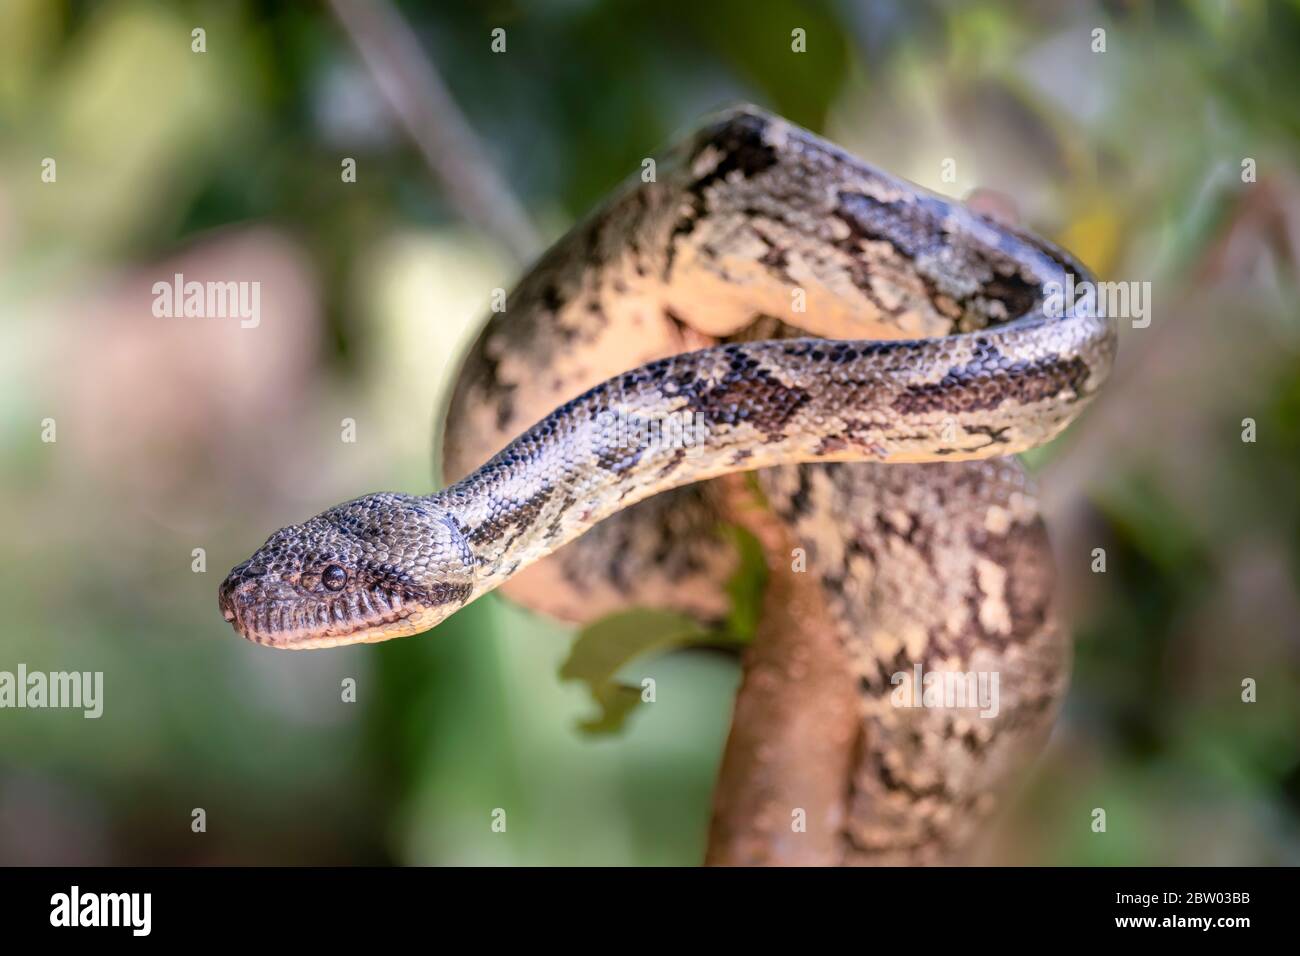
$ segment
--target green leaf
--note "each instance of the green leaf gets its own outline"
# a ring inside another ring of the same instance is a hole
[[[737,525],[728,525],[723,529],[736,546],[739,554],[739,566],[727,584],[727,592],[732,600],[726,623],[728,635],[733,641],[740,643],[750,643],[755,636],[762,609],[763,595],[767,580],[768,568],[761,544],[751,532]]]
[[[617,674],[637,658],[690,646],[749,643],[753,639],[760,618],[767,568],[761,545],[753,534],[739,526],[727,525],[722,530],[734,543],[740,556],[737,569],[725,586],[731,600],[728,615],[722,628],[706,628],[689,616],[671,611],[643,608],[613,613],[581,629],[560,671],[560,679],[586,682],[599,711],[596,716],[579,722],[579,729],[592,734],[618,733],[641,699],[641,688],[617,681]]]
[[[717,639],[716,635],[686,615],[668,611],[648,609],[633,609],[612,614],[592,623],[580,631],[560,672],[561,679],[585,681],[601,711],[598,717],[580,722],[580,728],[587,732],[600,734],[617,732],[640,700],[641,689],[617,681],[617,674],[632,661],[649,654]]]
[[[591,687],[593,698],[600,707],[600,711],[597,716],[579,721],[578,726],[583,732],[593,735],[602,735],[618,733],[623,727],[627,717],[640,701],[641,693],[639,688],[613,682]]]

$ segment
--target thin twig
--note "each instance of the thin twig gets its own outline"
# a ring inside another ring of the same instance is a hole
[[[532,260],[540,250],[540,240],[522,205],[488,159],[486,150],[451,96],[438,71],[399,12],[386,0],[329,0],[332,9],[377,84],[379,90],[441,184],[447,199],[467,221],[489,233],[523,265]]]

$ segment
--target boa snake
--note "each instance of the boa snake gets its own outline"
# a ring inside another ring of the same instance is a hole
[[[754,469],[767,505],[805,550],[859,682],[864,739],[849,786],[853,852],[866,863],[942,859],[964,844],[1013,770],[1049,728],[1068,673],[1069,643],[1051,617],[1051,557],[1032,488],[1013,454],[1049,441],[1079,413],[1108,376],[1115,349],[1114,326],[1084,299],[1049,315],[1045,288],[1088,273],[1060,249],[867,166],[814,135],[751,107],[715,117],[553,246],[526,275],[482,331],[464,363],[450,403],[443,455],[452,484],[434,495],[370,494],[278,531],[219,588],[223,615],[243,637],[274,647],[310,649],[421,633],[497,586],[529,606],[574,622],[636,604],[718,618],[735,555],[719,535],[710,478]],[[978,720],[971,709],[891,707],[891,675],[925,669],[999,673],[1002,697],[996,716]]]

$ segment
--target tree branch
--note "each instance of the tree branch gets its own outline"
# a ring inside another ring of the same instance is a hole
[[[444,195],[462,217],[495,238],[521,265],[533,260],[540,250],[540,240],[520,202],[489,160],[487,152],[451,96],[436,69],[397,10],[386,0],[330,0],[331,7],[393,112],[420,151],[431,171],[443,187]]]
[[[770,571],[757,636],[744,657],[744,674],[714,796],[714,811],[706,860],[709,865],[839,865],[843,860],[846,801],[860,725],[851,667],[827,614],[817,576],[792,571],[793,536],[748,487],[746,475],[734,474],[714,481],[726,518],[752,532],[762,544]]]

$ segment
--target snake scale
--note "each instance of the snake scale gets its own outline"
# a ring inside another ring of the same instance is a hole
[[[1069,641],[1052,617],[1052,559],[1032,486],[1013,454],[1046,443],[1074,419],[1107,379],[1116,347],[1114,324],[1083,299],[1049,315],[1045,288],[1088,272],[1051,244],[879,171],[777,116],[746,106],[715,116],[548,249],[488,321],[464,361],[450,403],[443,451],[449,486],[433,495],[368,494],[276,532],[220,585],[222,615],[246,638],[273,647],[314,649],[421,633],[495,588],[540,611],[579,623],[631,605],[671,608],[711,621],[725,613],[725,582],[737,563],[733,545],[718,533],[717,476],[753,470],[767,507],[799,543],[851,666],[861,710],[861,740],[846,789],[845,862],[908,863],[949,860],[969,843],[1010,779],[1048,732],[1068,676]],[[1001,700],[994,717],[971,708],[894,706],[895,686],[916,668],[998,674]]]

